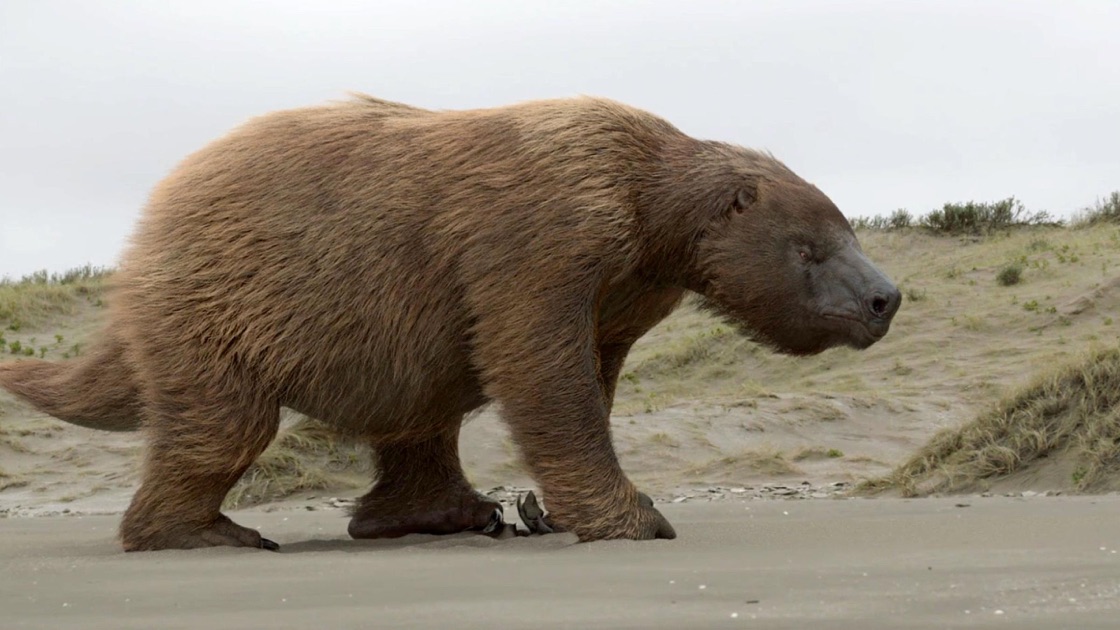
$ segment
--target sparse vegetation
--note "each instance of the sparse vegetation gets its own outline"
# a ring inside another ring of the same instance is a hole
[[[1103,223],[1120,224],[1120,191],[1114,191],[1107,197],[1099,200],[1092,206],[1083,210],[1074,217],[1072,224],[1078,227],[1085,227]]]
[[[330,488],[354,488],[368,484],[371,452],[366,448],[340,440],[338,436],[316,421],[302,418],[287,428],[282,429],[275,441],[256,461],[227,496],[223,505],[227,510],[280,499],[302,491]]]
[[[854,229],[889,230],[899,230],[912,227],[914,223],[914,218],[912,214],[905,209],[897,209],[888,217],[877,216],[873,217],[857,217],[851,220]]]
[[[807,447],[797,451],[789,458],[795,461],[833,459],[844,458],[844,453],[840,450],[835,448],[813,447]]]
[[[1020,283],[1022,278],[1023,266],[1018,263],[1011,263],[1001,268],[996,277],[998,284],[1002,286],[1012,286]]]
[[[927,297],[927,293],[925,289],[920,289],[913,287],[906,287],[903,292],[907,301],[916,302],[924,301]]]
[[[782,453],[774,451],[761,451],[751,450],[742,452],[736,455],[718,458],[704,465],[689,471],[691,476],[704,478],[706,482],[733,482],[746,476],[755,475],[781,476],[796,474],[801,471],[787,460]]]
[[[886,477],[865,483],[862,489],[873,492],[894,487],[909,496],[974,489],[988,481],[1014,473],[1047,457],[1049,465],[1060,466],[1063,459],[1076,465],[1071,477],[1077,491],[1120,490],[1120,349],[1109,349],[1092,354],[1081,361],[1066,366],[1024,388],[962,427],[941,432],[908,461]]]
[[[19,332],[25,327],[37,327],[52,316],[73,314],[81,303],[93,304],[100,300],[112,270],[87,265],[60,273],[50,274],[43,270],[17,280],[0,279],[0,325],[12,332]]]
[[[1006,199],[990,203],[979,203],[970,201],[965,203],[947,203],[940,209],[932,211],[921,219],[921,226],[935,233],[950,234],[984,234],[1015,227],[1038,226],[1055,226],[1061,224],[1044,211],[1028,212],[1022,204],[1012,196]]]
[[[995,202],[980,202],[948,203],[921,216],[915,216],[905,210],[896,210],[890,216],[858,217],[849,220],[854,229],[886,231],[920,227],[931,233],[949,235],[985,235],[1013,228],[1032,227],[1055,227],[1063,225],[1063,221],[1054,217],[1048,211],[1029,211],[1017,198],[1009,197]],[[1085,210],[1074,218],[1073,225],[1090,225],[1103,222],[1120,223],[1120,192],[1114,192],[1108,198]],[[1044,240],[1038,246],[1045,246]]]

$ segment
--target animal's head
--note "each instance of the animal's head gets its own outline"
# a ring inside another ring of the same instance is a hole
[[[778,177],[751,178],[724,194],[724,206],[697,242],[693,285],[712,310],[737,323],[747,334],[778,351],[803,356],[841,345],[864,349],[884,337],[902,299],[897,287],[866,258],[849,223],[828,197],[787,170]]]

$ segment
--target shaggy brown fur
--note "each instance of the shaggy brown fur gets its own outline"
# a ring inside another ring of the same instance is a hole
[[[254,120],[186,159],[153,193],[121,266],[108,329],[98,351],[61,365],[29,360],[0,367],[0,384],[49,413],[86,426],[125,430],[142,422],[149,441],[143,481],[121,523],[126,550],[262,544],[259,533],[232,523],[218,511],[225,494],[277,433],[279,408],[286,405],[376,446],[380,470],[377,484],[361,501],[349,528],[355,537],[393,536],[418,531],[441,533],[483,527],[497,506],[469,488],[458,460],[458,429],[465,414],[495,400],[558,524],[586,539],[673,537],[672,527],[640,495],[619,467],[611,442],[609,415],[618,373],[631,344],[674,309],[688,289],[702,293],[716,309],[777,350],[809,354],[840,343],[864,347],[881,337],[898,304],[897,291],[862,256],[846,220],[824,195],[767,154],[691,138],[656,116],[607,100],[587,98],[533,102],[495,109],[433,112],[364,96],[350,102],[275,113]]]

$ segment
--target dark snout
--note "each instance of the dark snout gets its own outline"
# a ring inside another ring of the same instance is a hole
[[[843,337],[842,342],[857,348],[866,348],[885,336],[889,329],[891,321],[901,304],[901,294],[897,287],[854,246],[825,263],[827,269],[821,278],[828,287],[820,293],[825,301],[821,310],[825,317],[835,323],[836,332]]]
[[[863,299],[863,303],[868,321],[868,326],[881,337],[887,333],[890,322],[900,306],[901,300],[901,292],[884,277],[880,283],[868,290]]]

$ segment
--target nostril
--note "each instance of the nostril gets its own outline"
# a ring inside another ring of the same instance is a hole
[[[888,309],[888,301],[885,297],[876,295],[878,296],[873,297],[870,305],[872,313],[877,317],[883,317]]]
[[[871,316],[880,319],[891,319],[898,308],[901,300],[901,295],[897,290],[889,291],[875,290],[867,298],[865,303]]]

